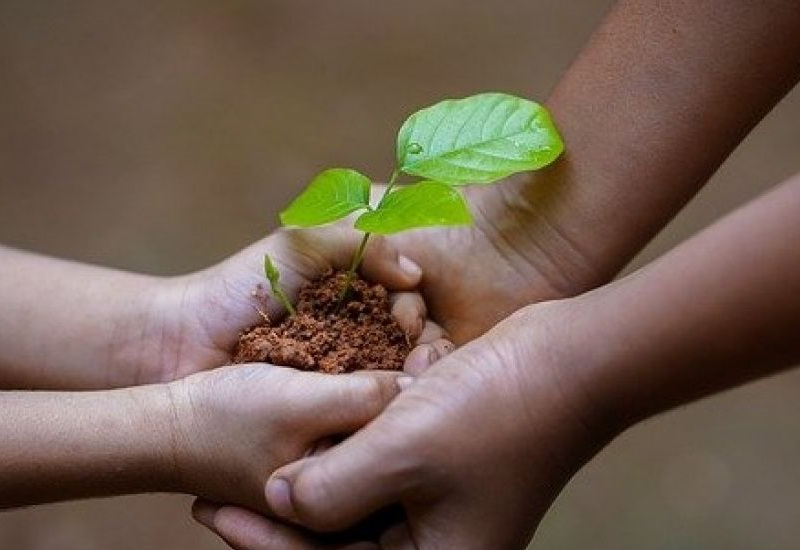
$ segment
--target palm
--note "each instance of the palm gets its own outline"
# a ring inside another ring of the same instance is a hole
[[[161,358],[155,370],[140,374],[140,382],[173,380],[193,373],[228,364],[240,332],[261,321],[264,314],[275,320],[285,313],[282,307],[266,290],[257,297],[252,294],[266,282],[263,270],[263,256],[268,253],[281,271],[281,287],[292,297],[302,285],[329,268],[345,268],[349,263],[361,237],[344,223],[319,229],[298,231],[279,231],[239,252],[221,263],[206,270],[173,280],[165,291],[157,309],[160,321],[156,326],[163,327]],[[384,284],[387,288],[399,290],[410,288],[398,274],[394,257],[384,248],[375,247],[364,260],[364,270],[368,278]],[[421,313],[414,306],[408,312]]]

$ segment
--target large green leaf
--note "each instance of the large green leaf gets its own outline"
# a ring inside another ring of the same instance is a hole
[[[452,184],[491,183],[518,172],[538,169],[554,161],[563,151],[563,143],[546,109],[537,103],[502,93],[484,93],[463,99],[443,101],[412,115],[399,130],[397,149],[398,166],[405,173]]]
[[[423,181],[399,189],[389,194],[375,210],[366,212],[357,219],[355,227],[362,231],[380,234],[390,234],[416,228],[431,226],[461,225],[472,223],[472,217],[464,200],[458,190],[444,183],[431,181]]]
[[[331,222],[340,219],[357,210],[368,207],[371,181],[367,177],[354,170],[341,168],[335,168],[326,170],[317,175],[300,195],[292,201],[288,207],[280,214],[281,224],[290,226],[311,227]]]

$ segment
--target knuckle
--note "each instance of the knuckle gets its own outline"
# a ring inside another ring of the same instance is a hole
[[[368,376],[362,376],[363,379],[360,385],[359,395],[359,399],[365,411],[372,414],[376,413],[384,409],[397,393],[398,389],[394,377],[370,375]]]
[[[365,420],[374,415],[382,408],[382,393],[376,381],[370,378],[366,378],[359,381],[358,384],[351,388],[348,396],[348,400],[351,404],[354,418],[356,418],[360,421]]]

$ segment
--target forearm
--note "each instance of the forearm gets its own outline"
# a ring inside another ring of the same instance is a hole
[[[569,326],[570,348],[586,350],[570,363],[581,384],[612,416],[633,421],[697,398],[763,376],[800,362],[800,298],[800,251],[795,238],[800,232],[800,176],[724,219],[648,267],[616,283],[575,299],[578,313]]]
[[[15,388],[88,389],[113,387],[132,383],[138,362],[148,360],[147,353],[154,348],[143,345],[147,339],[155,341],[158,335],[150,317],[156,278],[54,259],[0,247],[0,387]]]
[[[800,76],[800,13],[795,2],[786,0],[762,2],[716,0],[708,2],[644,0],[620,0],[560,81],[547,102],[566,144],[566,154],[555,166],[518,185],[501,186],[504,193],[524,197],[523,211],[533,211],[528,234],[537,236],[539,248],[575,248],[575,257],[564,253],[554,260],[570,279],[579,279],[574,291],[605,282],[618,272],[676,213],[695,194],[756,123],[782,98]]]
[[[0,392],[0,416],[4,419],[0,432],[0,509],[70,499],[133,493],[175,490],[177,481],[172,457],[171,402],[165,386],[147,386],[133,389],[74,393],[27,392]]]

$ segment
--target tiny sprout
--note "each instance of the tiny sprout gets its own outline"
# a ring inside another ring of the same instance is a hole
[[[279,283],[280,274],[277,268],[268,254],[265,254],[264,259],[264,272],[270,284],[272,293],[280,302],[292,317],[297,312],[281,287]]]
[[[555,161],[563,151],[564,145],[546,109],[537,103],[502,93],[485,93],[462,99],[441,101],[410,116],[398,132],[396,166],[381,199],[373,206],[370,202],[371,179],[354,170],[343,168],[325,170],[316,176],[307,187],[279,216],[284,226],[311,227],[329,223],[360,211],[354,224],[364,235],[352,261],[341,296],[345,296],[364,255],[367,243],[372,233],[385,235],[422,227],[472,224],[471,212],[457,187],[469,184],[492,184],[515,173],[539,169]],[[400,173],[423,178],[417,182],[395,188]]]

